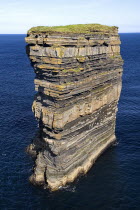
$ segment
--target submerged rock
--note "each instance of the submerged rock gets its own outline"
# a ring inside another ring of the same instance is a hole
[[[115,126],[117,106],[120,94],[122,83],[122,70],[123,61],[120,55],[120,40],[117,27],[99,26],[101,25],[85,25],[58,27],[36,27],[29,30],[26,38],[27,46],[27,53],[30,59],[36,75],[35,82],[36,93],[32,107],[34,114],[39,124],[39,132],[34,141],[28,148],[28,151],[36,157],[34,172],[30,179],[35,184],[47,186],[52,190],[56,190],[65,185],[69,182],[73,182],[76,177],[82,173],[87,173],[97,158],[103,151],[115,141]]]

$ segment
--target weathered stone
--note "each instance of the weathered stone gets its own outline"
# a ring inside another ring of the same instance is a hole
[[[47,185],[51,190],[55,190],[69,182],[72,182],[79,174],[87,172],[101,153],[110,145],[115,141],[115,123],[116,119],[117,105],[121,90],[122,78],[122,67],[123,61],[120,55],[120,41],[117,28],[110,32],[98,33],[94,32],[86,33],[60,33],[56,32],[50,33],[30,31],[26,38],[27,46],[27,53],[35,70],[36,76],[34,82],[37,93],[34,99],[32,107],[35,116],[39,123],[39,131],[34,141],[28,148],[29,152],[36,157],[35,167],[34,172],[30,179],[33,183],[46,186]]]

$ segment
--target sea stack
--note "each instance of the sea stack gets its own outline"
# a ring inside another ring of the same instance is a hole
[[[28,146],[28,151],[36,157],[33,175],[29,178],[34,184],[46,186],[52,190],[56,190],[70,182],[73,182],[75,178],[81,174],[85,174],[91,167],[104,150],[110,146],[115,140],[115,129],[117,106],[120,95],[122,83],[122,70],[123,61],[120,54],[120,39],[118,33],[118,28],[114,26],[113,27],[96,24],[81,24],[77,25],[62,26],[48,27],[34,27],[29,30],[26,37],[27,47],[27,52],[36,75],[34,82],[37,93],[33,102],[32,109],[39,125],[39,131],[32,144]]]

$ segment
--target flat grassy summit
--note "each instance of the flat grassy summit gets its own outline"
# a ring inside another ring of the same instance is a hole
[[[48,34],[57,33],[63,33],[61,34],[73,33],[80,34],[78,33],[84,34],[101,33],[113,33],[117,32],[118,28],[119,27],[114,26],[110,26],[98,24],[78,24],[76,25],[57,26],[42,26],[32,27],[32,28],[28,30],[28,34],[33,33],[50,33]]]

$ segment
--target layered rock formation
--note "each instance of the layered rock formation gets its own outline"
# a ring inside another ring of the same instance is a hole
[[[35,116],[39,124],[39,132],[34,141],[28,148],[29,152],[36,155],[34,172],[30,179],[33,183],[41,185],[47,185],[51,190],[55,190],[69,182],[72,182],[79,174],[87,172],[101,153],[110,145],[115,141],[115,126],[117,105],[121,89],[122,66],[123,62],[120,53],[120,41],[117,27],[112,27],[97,25],[76,25],[78,26],[52,27],[38,27],[30,29],[26,38],[27,46],[27,53],[35,70],[36,76],[34,83],[37,93],[34,99],[32,108]]]

